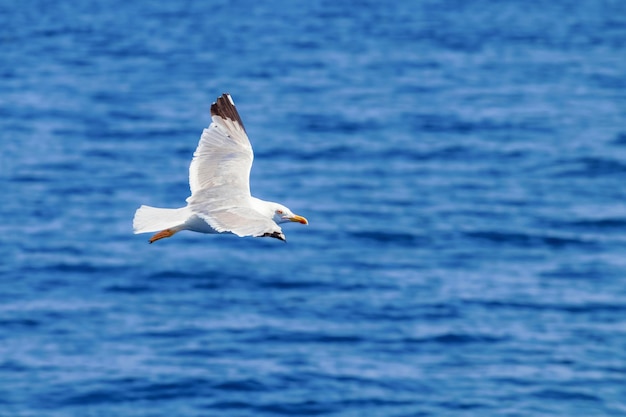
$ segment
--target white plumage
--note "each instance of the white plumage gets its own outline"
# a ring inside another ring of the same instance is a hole
[[[305,218],[294,214],[287,208],[280,204],[261,200],[251,196],[249,184],[249,177],[253,159],[253,151],[243,124],[230,95],[224,93],[211,107],[212,123],[203,132],[189,168],[189,179],[191,195],[187,200],[187,206],[175,209],[157,208],[143,205],[136,211],[133,223],[134,233],[159,232],[150,239],[150,243],[163,238],[170,237],[182,229],[203,233],[232,233],[239,236],[271,237],[286,240],[278,223],[289,222],[309,223]]]

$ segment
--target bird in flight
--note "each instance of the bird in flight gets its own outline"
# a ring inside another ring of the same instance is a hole
[[[255,198],[250,194],[249,176],[253,160],[253,151],[245,129],[230,94],[222,94],[210,107],[212,122],[203,132],[189,168],[189,179],[191,196],[186,199],[187,206],[175,209],[159,208],[143,205],[136,211],[133,222],[134,233],[158,232],[150,238],[149,243],[172,236],[183,229],[201,233],[231,233],[238,236],[271,237],[286,241],[285,237],[279,224],[289,222],[308,224],[307,219],[294,213],[284,205]]]

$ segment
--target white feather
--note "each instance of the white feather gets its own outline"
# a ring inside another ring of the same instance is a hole
[[[183,225],[189,218],[191,213],[188,207],[173,209],[159,208],[143,205],[136,211],[133,221],[134,234],[150,232],[154,232]]]
[[[225,120],[218,116],[213,116],[213,122],[208,128],[204,129],[191,163],[189,171],[189,182],[192,195],[198,191],[207,188],[227,184],[233,187],[233,191],[237,191],[250,196],[249,177],[253,159],[253,151],[245,130],[237,123],[227,119]]]

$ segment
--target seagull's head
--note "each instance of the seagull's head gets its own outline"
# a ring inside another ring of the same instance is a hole
[[[282,223],[291,222],[297,222],[303,224],[308,224],[307,219],[301,216],[295,214],[288,208],[280,204],[276,203],[272,203],[273,215],[273,221],[278,224]]]

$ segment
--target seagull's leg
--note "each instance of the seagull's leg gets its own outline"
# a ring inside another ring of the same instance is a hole
[[[168,238],[172,236],[180,230],[175,228],[169,228],[171,229],[166,229],[159,232],[155,234],[150,238],[149,243],[151,244],[158,240],[165,238]]]

